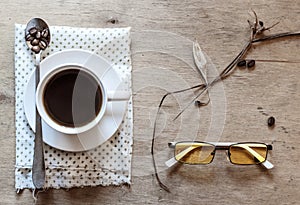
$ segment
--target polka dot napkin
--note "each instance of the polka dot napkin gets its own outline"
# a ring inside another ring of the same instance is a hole
[[[131,163],[133,127],[132,98],[128,103],[128,108],[123,121],[118,130],[109,140],[95,149],[84,152],[69,152],[56,149],[45,144],[44,148],[46,169],[46,181],[45,188],[65,188],[102,185],[105,186],[110,185],[131,184]],[[91,51],[107,59],[112,64],[114,69],[125,83],[129,85],[131,93],[131,76],[130,41],[130,28],[109,28],[105,29],[93,28],[75,28],[71,27],[51,26],[51,43],[47,50],[43,52],[42,58],[65,49],[82,49]],[[31,73],[34,69],[35,58],[32,52],[27,48],[24,38],[24,33],[25,25],[15,24],[15,81],[16,107],[15,111],[16,119],[16,154],[15,177],[15,188],[18,190],[27,188],[33,189],[31,169],[33,160],[34,134],[27,121],[24,111],[23,104],[24,92]]]

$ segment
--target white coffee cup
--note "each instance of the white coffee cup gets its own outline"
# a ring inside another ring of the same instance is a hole
[[[37,109],[42,119],[50,126],[57,131],[68,134],[78,134],[89,130],[98,124],[105,113],[108,101],[127,101],[130,97],[130,93],[126,91],[107,91],[99,78],[91,71],[81,66],[75,65],[65,65],[53,69],[44,75],[44,76],[39,83],[36,92],[36,103]]]

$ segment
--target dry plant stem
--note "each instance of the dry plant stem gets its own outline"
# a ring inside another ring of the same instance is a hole
[[[251,47],[251,42],[248,42],[244,47],[242,50],[230,64],[220,73],[218,77],[217,77],[211,82],[206,85],[203,90],[190,101],[176,116],[173,120],[176,120],[189,106],[205,92],[210,88],[216,83],[221,80],[225,79],[227,76],[231,74],[231,73],[234,69],[237,63],[246,53]]]
[[[254,39],[253,38],[252,43],[262,42],[275,39],[287,37],[291,37],[300,36],[300,31],[296,31],[298,32],[287,32],[275,34],[266,36],[259,38]]]
[[[246,54],[254,43],[263,42],[280,38],[287,37],[300,36],[300,32],[288,32],[275,34],[258,38],[254,38],[258,35],[255,34],[261,34],[263,31],[268,30],[276,24],[266,29],[266,28],[261,29],[257,29],[258,23],[257,24],[258,20],[256,16],[256,19],[255,28],[251,30],[251,36],[249,41],[245,45],[241,51],[223,71],[212,81],[206,85],[205,84],[201,84],[185,89],[168,93],[163,96],[158,107],[157,113],[156,114],[154,126],[152,139],[151,154],[152,156],[154,169],[156,178],[161,188],[170,193],[170,189],[163,183],[161,181],[158,174],[154,155],[155,134],[156,130],[156,124],[159,112],[165,99],[168,95],[174,94],[197,88],[202,89],[202,91],[191,100],[177,115],[174,119],[175,120],[197,99],[210,88],[216,83],[224,79],[230,75],[234,70],[237,64]],[[254,34],[252,33],[255,32]]]
[[[300,63],[300,61],[294,60],[293,61],[289,60],[281,60],[267,59],[255,59],[255,62],[268,62],[283,63]],[[253,60],[251,59],[243,59],[247,61]]]
[[[250,49],[252,45],[252,44],[276,39],[285,37],[300,36],[300,32],[285,32],[287,33],[282,33],[270,35],[271,36],[266,36],[259,38],[251,40],[246,44],[242,50],[233,60],[219,75],[218,77],[217,77],[204,88],[204,90],[194,97],[177,115],[174,119],[175,121],[195,100],[197,99],[206,91],[216,83],[221,80],[225,79],[227,77],[233,72],[235,68],[237,63],[241,60]]]

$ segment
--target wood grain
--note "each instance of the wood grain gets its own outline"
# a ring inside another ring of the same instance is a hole
[[[1,200],[0,204],[33,204],[32,194],[28,189],[17,195],[14,189],[15,140],[14,93],[14,23],[26,23],[32,17],[38,16],[44,18],[51,25],[63,25],[85,27],[117,27],[132,26],[132,42],[133,80],[134,102],[134,139],[132,173],[132,186],[102,187],[65,190],[49,190],[39,194],[39,204],[227,204],[299,204],[300,178],[299,166],[300,150],[299,131],[300,113],[299,105],[300,99],[299,38],[292,38],[256,45],[246,57],[255,59],[299,61],[295,63],[257,62],[254,70],[238,69],[218,87],[213,104],[217,105],[225,93],[225,106],[223,110],[217,110],[211,105],[199,110],[192,106],[187,113],[176,122],[172,123],[163,119],[162,123],[166,123],[158,137],[156,151],[162,180],[172,189],[171,194],[160,190],[154,178],[150,154],[150,145],[156,108],[164,92],[199,83],[200,79],[192,67],[192,54],[191,41],[196,39],[219,71],[232,60],[249,37],[247,19],[251,19],[248,9],[253,8],[266,25],[270,25],[278,21],[281,23],[269,32],[300,31],[300,3],[294,0],[246,1],[170,0],[160,1],[154,0],[128,1],[112,0],[94,0],[88,1],[70,0],[46,1],[13,0],[0,2],[2,10],[0,14],[1,45],[0,54],[1,63],[0,76],[0,140],[2,149],[0,171],[1,186],[0,190]],[[213,163],[207,166],[180,166],[167,170],[163,165],[163,161],[172,155],[171,151],[167,148],[166,143],[171,140],[192,139],[205,140],[211,127],[211,134],[223,141],[260,141],[273,143],[274,149],[268,158],[275,166],[274,170],[267,171],[258,166],[250,167],[231,165],[226,159],[226,154],[218,152]],[[187,96],[175,96],[168,99],[164,108],[165,116],[171,118]],[[276,117],[276,126],[272,129],[267,128],[267,119],[270,115]],[[215,119],[220,124],[213,124]]]

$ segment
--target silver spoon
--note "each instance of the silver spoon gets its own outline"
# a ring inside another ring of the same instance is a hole
[[[42,51],[48,47],[50,40],[50,33],[49,28],[45,21],[39,18],[32,18],[28,23],[25,30],[25,38],[27,46],[35,53],[36,63],[35,78],[36,76],[36,85],[35,90],[40,80],[40,65],[41,55]],[[32,177],[33,183],[36,189],[41,189],[44,187],[45,179],[45,164],[44,159],[43,142],[42,133],[41,118],[36,108],[36,115],[35,140],[34,153],[32,171]]]

